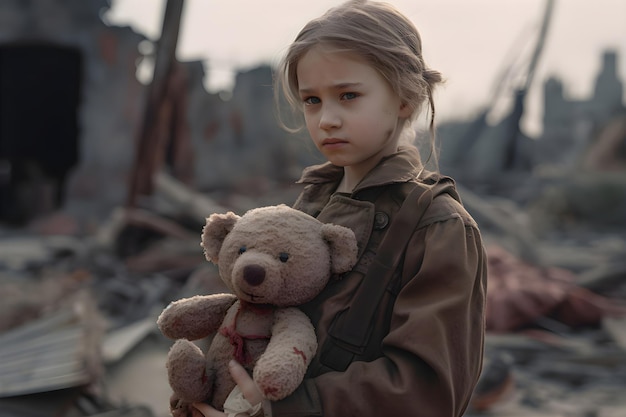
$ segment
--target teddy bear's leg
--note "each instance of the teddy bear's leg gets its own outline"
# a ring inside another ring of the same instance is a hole
[[[223,404],[235,385],[228,369],[228,363],[233,357],[233,347],[230,343],[229,339],[225,338],[222,334],[218,333],[212,340],[206,356],[206,362],[207,372],[214,376],[213,384],[213,388],[211,404],[218,410],[223,410]]]
[[[206,359],[200,348],[191,342],[184,339],[179,339],[172,347],[169,352],[166,366],[167,366],[168,377],[170,386],[177,397],[186,403],[191,403],[204,401],[212,395],[213,375],[207,375],[206,370]]]
[[[254,380],[266,398],[272,400],[280,400],[290,394],[299,386],[303,379],[307,368],[317,349],[317,341],[314,328],[307,316],[296,308],[284,308],[275,310],[274,325],[272,331],[272,337],[265,351],[259,358],[254,368],[253,376]]]

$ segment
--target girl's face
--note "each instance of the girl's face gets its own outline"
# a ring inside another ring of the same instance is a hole
[[[299,61],[296,68],[300,96],[302,100],[305,120],[308,131],[316,146],[331,163],[351,170],[362,177],[379,162],[381,158],[396,151],[403,120],[410,116],[410,112],[380,73],[364,60],[355,54],[342,52],[335,52],[315,46],[307,52]]]

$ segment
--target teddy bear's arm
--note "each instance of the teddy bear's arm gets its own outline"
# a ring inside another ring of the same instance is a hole
[[[235,295],[224,293],[219,294],[205,295],[198,295],[173,302],[164,309],[157,321],[158,326],[163,334],[167,337],[173,339],[179,339],[184,338],[190,340],[197,340],[208,336],[217,331],[228,309],[237,299]]]
[[[317,349],[317,341],[314,328],[308,317],[297,308],[283,308],[275,311],[275,318],[270,341],[265,351],[261,356],[254,368],[253,378],[267,399],[274,400],[279,400],[289,395],[299,386],[303,379],[307,368]]]

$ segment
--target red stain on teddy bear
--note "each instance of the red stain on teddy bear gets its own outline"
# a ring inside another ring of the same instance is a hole
[[[264,389],[264,395],[267,397],[271,395],[276,395],[276,394],[278,390],[276,387],[268,387]]]
[[[305,364],[307,363],[307,359],[305,353],[301,350],[297,349],[295,346],[293,348],[294,354],[301,356]]]
[[[269,336],[265,335],[241,335],[234,327],[234,326],[220,328],[219,333],[228,338],[230,343],[234,347],[233,358],[242,365],[250,364],[252,360],[247,353],[245,349],[245,344],[246,340],[269,339]]]

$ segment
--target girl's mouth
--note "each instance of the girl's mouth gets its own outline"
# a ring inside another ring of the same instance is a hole
[[[347,141],[341,139],[333,138],[326,138],[328,139],[324,139],[321,143],[321,146],[325,148],[334,148],[339,147],[348,143]]]

